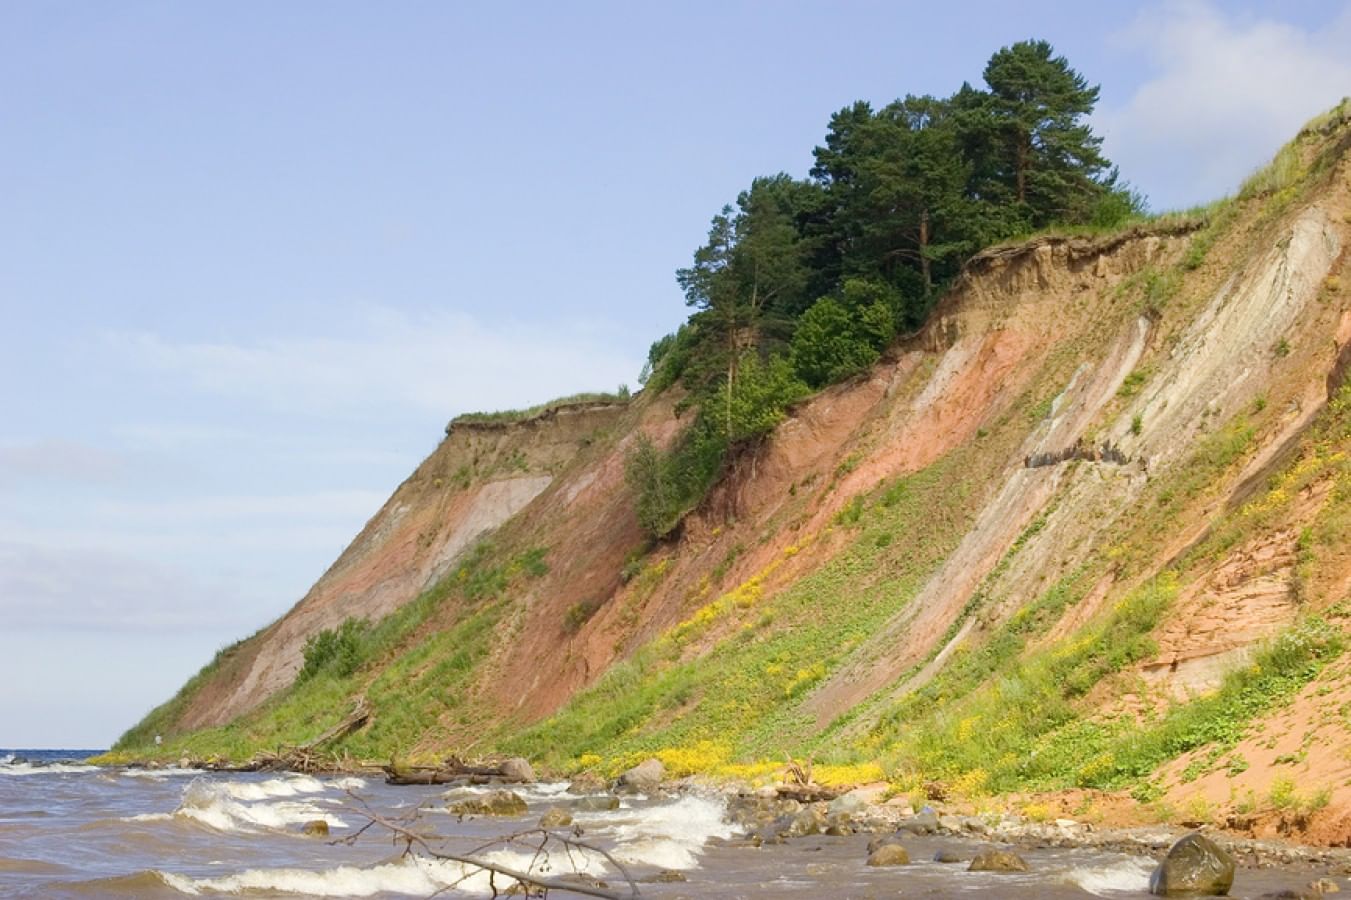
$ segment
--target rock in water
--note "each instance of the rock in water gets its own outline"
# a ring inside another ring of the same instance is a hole
[[[788,830],[787,837],[800,837],[814,835],[823,833],[827,827],[827,818],[824,808],[824,804],[813,804],[803,808],[792,818],[792,822]]]
[[[1151,875],[1149,891],[1157,896],[1194,895],[1222,896],[1227,894],[1233,883],[1235,866],[1229,854],[1204,835],[1193,832],[1179,839],[1170,849],[1167,855]]]
[[[658,789],[664,774],[664,766],[659,760],[652,758],[645,761],[621,774],[615,784],[615,790],[638,793],[652,793]]]
[[[979,851],[968,867],[968,871],[1009,872],[1023,872],[1028,870],[1027,863],[1017,854],[1012,851],[993,848],[989,848]]]
[[[835,815],[844,814],[852,817],[860,815],[866,811],[866,803],[856,794],[851,792],[840,796],[830,802],[827,809],[828,815]]]
[[[938,849],[933,856],[933,861],[944,864],[952,864],[964,862],[965,859],[963,855],[951,849]]]
[[[608,811],[621,808],[619,798],[611,794],[603,794],[598,796],[586,796],[579,799],[574,806],[579,810],[586,811]]]
[[[322,819],[307,821],[302,827],[302,833],[310,836],[325,837],[329,835],[329,826],[326,820]]]
[[[884,866],[907,865],[911,861],[908,852],[903,845],[896,843],[888,843],[879,847],[868,856],[867,865],[877,867]]]
[[[496,790],[482,796],[468,799],[454,804],[450,807],[450,812],[455,815],[510,816],[524,816],[528,810],[525,800],[513,792],[505,790]]]
[[[539,821],[539,826],[546,829],[566,827],[572,824],[573,820],[571,814],[564,810],[556,808],[552,808],[545,812]]]
[[[933,810],[926,808],[919,813],[899,823],[898,830],[908,831],[917,835],[930,834],[936,832],[939,825],[938,816]]]
[[[523,758],[510,758],[500,763],[499,770],[503,781],[507,783],[533,783],[536,779],[533,769],[528,761]]]

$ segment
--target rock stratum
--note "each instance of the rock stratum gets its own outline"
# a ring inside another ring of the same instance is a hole
[[[118,744],[126,754],[243,758],[258,749],[311,743],[363,701],[369,716],[325,745],[331,754],[361,759],[514,753],[555,770],[614,773],[653,754],[671,771],[763,777],[788,755],[816,758],[820,777],[933,785],[973,798],[1017,790],[1100,792],[1245,830],[1294,833],[1313,843],[1351,841],[1351,655],[1340,652],[1351,611],[1351,271],[1351,126],[1344,106],[1292,142],[1298,172],[1193,216],[1169,217],[1113,235],[1041,237],[978,254],[920,332],[896,342],[872,370],[802,401],[763,444],[736,457],[719,483],[669,540],[650,544],[639,529],[623,471],[639,434],[667,446],[688,423],[677,389],[615,403],[568,403],[508,421],[458,421],[305,597],[278,621],[227,651]],[[368,622],[352,669],[297,681],[307,640],[350,619]]]

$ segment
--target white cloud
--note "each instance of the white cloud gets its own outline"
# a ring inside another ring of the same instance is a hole
[[[1155,70],[1123,106],[1101,109],[1094,123],[1105,137],[1105,152],[1134,184],[1148,193],[1155,208],[1178,208],[1211,200],[1233,192],[1245,177],[1268,160],[1309,119],[1351,92],[1351,9],[1322,29],[1306,30],[1278,21],[1224,14],[1208,3],[1178,1],[1150,7],[1118,41],[1130,49],[1145,52]]]
[[[534,404],[560,394],[589,390],[608,390],[635,379],[641,360],[626,339],[620,340],[608,329],[587,323],[561,328],[509,321],[490,327],[462,312],[413,317],[381,307],[366,312],[355,334],[265,338],[250,342],[175,341],[149,332],[107,334],[106,339],[115,352],[134,363],[183,381],[189,388],[246,401],[276,412],[347,418],[373,416],[392,409],[442,417],[463,411]]]
[[[59,628],[138,631],[193,630],[243,624],[228,612],[236,607],[234,599],[221,589],[203,584],[175,568],[107,551],[67,548],[47,548],[19,542],[0,541],[0,621],[7,631],[36,628]]]

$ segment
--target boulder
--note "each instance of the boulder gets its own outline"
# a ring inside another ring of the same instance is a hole
[[[820,834],[828,827],[827,818],[823,804],[811,804],[802,808],[793,818],[786,835],[792,837],[799,837]]]
[[[903,865],[909,864],[910,860],[909,854],[905,847],[898,843],[886,843],[869,854],[866,865],[875,867]]]
[[[609,811],[618,809],[621,805],[618,797],[612,794],[602,794],[600,795],[582,797],[574,803],[575,808],[581,811]]]
[[[842,795],[829,802],[827,809],[829,815],[835,815],[844,814],[852,817],[861,815],[866,809],[866,802],[853,791]]]
[[[1230,855],[1206,836],[1195,832],[1184,836],[1174,843],[1163,860],[1151,875],[1149,887],[1150,894],[1158,896],[1194,895],[1225,896],[1233,884],[1235,865]]]
[[[823,833],[829,836],[847,836],[853,834],[855,830],[851,815],[845,811],[837,813],[828,813]]]
[[[944,864],[951,864],[960,863],[966,861],[964,855],[950,849],[938,849],[933,856],[933,861]]]
[[[452,804],[449,809],[452,814],[462,816],[469,815],[492,816],[523,816],[529,811],[525,800],[513,792],[506,790],[497,790]]]
[[[619,776],[614,787],[618,792],[652,793],[658,790],[665,773],[663,764],[655,758],[651,758],[628,770]]]
[[[872,838],[867,845],[867,851],[870,855],[880,848],[890,844],[901,844],[902,840],[900,834],[888,834]]]
[[[328,822],[322,818],[305,822],[301,829],[303,834],[310,836],[323,837],[327,837],[330,832]]]
[[[935,833],[939,826],[939,817],[932,809],[926,808],[920,812],[898,823],[898,829],[919,835]]]
[[[1027,863],[1016,853],[1010,850],[995,848],[987,848],[979,851],[968,867],[968,871],[1005,872],[1023,872],[1028,870]]]
[[[532,783],[536,781],[536,776],[529,762],[523,758],[508,758],[499,765],[501,780],[506,783]]]
[[[539,821],[539,826],[546,829],[567,827],[573,823],[573,816],[565,810],[557,808],[551,808],[545,812]]]

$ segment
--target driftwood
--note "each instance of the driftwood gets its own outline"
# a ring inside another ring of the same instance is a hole
[[[393,763],[382,767],[386,775],[386,783],[393,785],[438,785],[457,784],[484,785],[496,782],[508,782],[512,781],[499,765],[467,763],[452,755],[443,765],[435,767],[425,766],[406,766]]]
[[[809,757],[804,765],[797,762],[785,753],[787,763],[784,773],[785,783],[777,786],[775,789],[779,798],[796,800],[802,804],[832,800],[846,792],[850,788],[830,788],[815,783],[813,776],[813,760]]]
[[[350,734],[367,724],[372,716],[369,706],[363,695],[346,717],[315,738],[303,744],[292,747],[282,747],[274,752],[266,751],[258,753],[245,763],[232,765],[205,760],[192,760],[193,766],[216,771],[240,772],[287,771],[311,774],[352,773],[366,773],[377,769],[373,764],[355,761],[349,757],[323,751],[324,746]]]
[[[777,796],[782,799],[792,799],[804,804],[832,800],[844,793],[848,789],[833,788],[815,784],[807,785],[784,784],[776,786]]]
[[[461,878],[441,889],[438,894],[451,890],[479,871],[489,872],[492,897],[520,894],[519,885],[497,885],[493,876],[500,875],[513,880],[526,888],[527,896],[546,896],[551,890],[617,900],[630,900],[641,896],[637,883],[627,869],[605,849],[579,839],[578,835],[543,829],[532,829],[501,836],[463,853],[454,853],[433,847],[430,842],[435,836],[430,837],[411,827],[418,820],[392,820],[372,811],[360,797],[348,791],[359,807],[345,807],[368,822],[354,833],[331,843],[353,845],[361,835],[376,825],[388,830],[396,841],[404,845],[403,855],[424,855],[434,859],[457,862],[471,868]],[[548,867],[553,852],[565,856],[573,866],[574,878],[557,878],[486,861],[480,856],[495,847],[523,846],[534,852],[529,868],[533,870],[541,861]],[[579,871],[572,857],[573,851],[591,852],[600,856],[616,869],[627,884],[628,891],[621,892],[598,880],[588,880]]]
[[[351,712],[348,716],[318,737],[305,744],[299,745],[296,749],[300,751],[312,751],[323,745],[352,733],[367,724],[371,717],[371,711],[364,695],[359,698]]]

